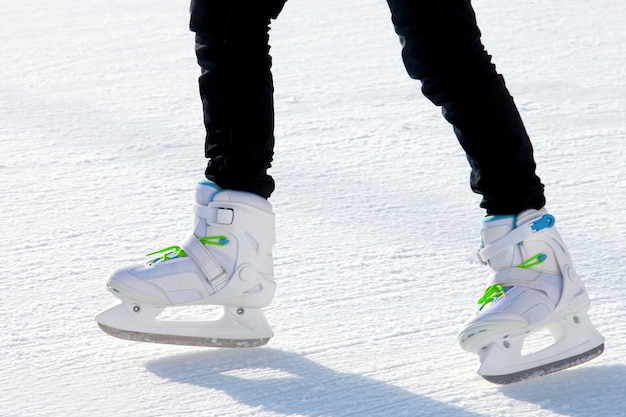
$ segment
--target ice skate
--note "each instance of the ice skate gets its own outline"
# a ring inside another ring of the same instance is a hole
[[[267,200],[254,194],[220,189],[210,181],[201,181],[196,187],[195,195],[193,232],[178,246],[173,246],[154,253],[146,264],[120,268],[112,272],[106,287],[123,302],[96,316],[96,320],[103,331],[113,336],[136,341],[216,347],[250,347],[263,345],[272,337],[273,333],[261,309],[271,303],[276,287],[273,277],[272,247],[275,242],[274,217],[271,206]],[[161,320],[158,316],[167,308],[183,308],[191,305],[215,305],[223,307],[223,314],[218,320],[194,321]]]
[[[516,216],[492,216],[485,219],[482,231],[483,248],[477,253],[481,261],[488,264],[492,270],[485,294],[478,302],[480,308],[476,315],[464,324],[458,335],[459,344],[466,351],[479,354],[480,360],[479,374],[490,382],[505,384],[562,370],[590,360],[601,354],[604,348],[604,339],[594,327],[587,316],[590,301],[583,283],[573,268],[569,254],[554,225],[554,218],[544,210],[528,210]],[[545,335],[546,339],[538,349],[526,349],[525,343],[538,335]]]

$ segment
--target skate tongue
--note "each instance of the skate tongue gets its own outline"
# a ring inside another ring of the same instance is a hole
[[[209,180],[204,179],[197,182],[195,189],[195,202],[202,205],[208,205],[210,201],[212,201],[213,197],[217,192],[222,191],[221,187]]]
[[[199,237],[206,236],[207,234],[207,219],[211,217],[211,214],[208,205],[216,194],[221,191],[221,187],[210,181],[205,179],[199,181],[196,185],[195,190],[193,212],[194,212],[192,228],[193,234]]]

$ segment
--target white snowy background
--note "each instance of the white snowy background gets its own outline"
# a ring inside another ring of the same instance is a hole
[[[0,275],[0,416],[33,416],[626,416],[626,287],[624,283],[626,236],[626,31],[626,3],[622,0],[474,1],[484,41],[515,98],[534,143],[540,174],[546,185],[549,204],[593,300],[591,318],[606,338],[606,353],[592,362],[557,374],[504,387],[492,385],[475,374],[478,358],[461,350],[455,339],[457,328],[472,313],[476,298],[482,294],[486,271],[474,258],[482,212],[468,185],[469,168],[450,127],[405,73],[384,0],[291,0],[273,26],[272,37],[276,89],[277,145],[273,174],[279,187],[271,199],[277,215],[278,244],[275,248],[278,295],[266,312],[276,334],[266,347],[247,350],[224,350],[135,343],[112,338],[99,331],[93,317],[116,301],[104,288],[108,270],[124,263],[141,261],[145,253],[179,242],[190,231],[192,189],[204,170],[202,122],[192,33],[188,31],[188,0],[34,0],[27,2],[0,0],[0,241],[3,265]]]

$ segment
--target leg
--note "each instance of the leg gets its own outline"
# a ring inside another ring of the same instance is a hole
[[[266,199],[273,190],[273,180],[265,173],[272,159],[273,137],[272,85],[267,40],[269,19],[278,13],[285,0],[263,2],[255,0],[193,0],[191,26],[197,33],[197,57],[202,69],[200,88],[207,131],[206,153],[210,160],[207,178],[196,185],[192,232],[181,243],[150,254],[153,258],[145,264],[125,266],[112,272],[107,283],[108,289],[121,300],[120,304],[98,315],[95,319],[106,333],[128,340],[215,347],[251,347],[266,344],[273,334],[261,309],[272,301],[276,287],[273,275],[272,248],[275,242],[274,217],[271,205]],[[223,307],[223,317],[210,321],[170,321],[159,319],[159,314],[168,307],[188,305],[217,305]]]
[[[269,54],[268,35],[270,19],[276,17],[284,5],[285,0],[262,2],[255,0],[192,0],[190,28],[196,33],[196,55],[202,71],[199,81],[206,131],[205,156],[210,159],[206,172],[206,177],[224,188],[253,192],[267,198],[274,189],[273,179],[266,173],[272,161],[274,138],[273,82],[271,72],[271,58]]]
[[[432,0],[428,1],[388,0],[395,29],[402,43],[402,58],[410,77],[421,80],[423,93],[435,104],[442,107],[443,115],[452,125],[460,143],[465,150],[472,169],[471,182],[472,189],[483,196],[482,206],[491,214],[514,214],[529,208],[540,209],[544,206],[543,186],[535,173],[535,165],[532,146],[512,98],[506,88],[502,76],[497,73],[489,55],[485,51],[480,39],[480,32],[469,0]]]
[[[407,0],[388,0],[394,25],[403,45],[402,54],[407,71],[411,77],[421,80],[423,93],[435,104],[442,106],[445,118],[451,123],[472,167],[471,183],[473,190],[483,195],[482,207],[491,215],[483,223],[479,256],[491,269],[487,290],[479,301],[480,309],[475,316],[463,325],[458,337],[461,346],[466,350],[481,355],[480,375],[493,382],[507,383],[564,369],[594,358],[603,351],[603,338],[586,317],[589,301],[583,282],[574,271],[569,254],[554,226],[554,218],[543,209],[545,202],[542,184],[536,175],[532,147],[513,100],[480,41],[480,32],[469,0],[437,0],[418,2]],[[527,355],[521,354],[524,337],[543,330],[549,331],[554,340],[553,345]]]

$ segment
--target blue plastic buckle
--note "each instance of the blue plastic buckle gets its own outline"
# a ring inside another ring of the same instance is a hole
[[[550,228],[554,226],[555,222],[555,217],[549,214],[544,214],[540,219],[536,221],[531,224],[531,229],[535,232],[537,232],[546,228]]]

